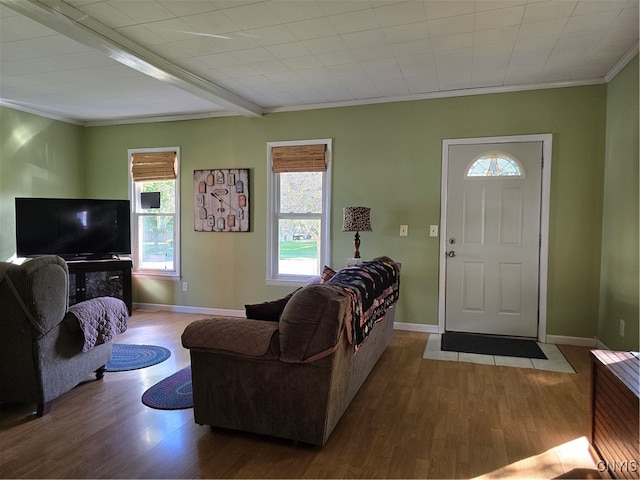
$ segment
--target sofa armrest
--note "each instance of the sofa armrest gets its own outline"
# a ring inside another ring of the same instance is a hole
[[[274,322],[248,319],[237,317],[214,317],[195,321],[188,325],[182,335],[181,340],[184,347],[191,350],[204,350],[221,351],[245,356],[260,357],[266,355],[270,350],[277,358],[278,352],[277,335],[273,335],[278,329],[278,323]]]
[[[62,320],[66,312],[69,300],[68,291],[69,287],[68,270],[66,263],[59,256],[44,256],[28,260],[21,265],[13,265],[6,271],[7,281],[11,282],[11,294],[7,300],[21,306],[26,320],[30,322],[38,334],[45,334],[57,326]]]

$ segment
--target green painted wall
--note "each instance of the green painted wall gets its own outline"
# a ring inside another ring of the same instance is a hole
[[[547,334],[594,338],[597,329],[600,280],[600,264],[606,113],[606,85],[463,97],[271,114],[258,118],[231,117],[189,121],[86,128],[87,190],[91,195],[127,198],[127,148],[181,146],[182,231],[183,279],[189,283],[189,292],[182,292],[179,282],[144,280],[135,281],[135,301],[241,310],[244,304],[277,298],[292,289],[266,285],[266,145],[267,141],[332,138],[334,142],[332,190],[332,266],[341,267],[352,252],[352,235],[341,232],[341,212],[344,205],[363,204],[371,207],[373,232],[363,233],[361,251],[365,259],[384,253],[403,263],[402,293],[396,321],[437,325],[439,240],[428,236],[429,224],[439,224],[441,155],[442,139],[452,138],[544,133],[553,133]],[[193,169],[251,168],[252,232],[240,234],[193,232],[192,185]],[[409,224],[409,237],[398,237],[399,224]]]
[[[604,209],[600,295],[600,313],[597,334],[601,341],[610,348],[621,350],[639,350],[639,319],[640,315],[639,280],[639,134],[638,56],[607,85],[607,127],[604,196]],[[619,319],[625,320],[625,337],[620,337],[619,333]]]
[[[14,201],[15,197],[77,197],[85,195],[85,163],[81,153],[84,128],[66,123],[11,109],[0,107],[0,260],[8,260],[15,255],[15,216]]]

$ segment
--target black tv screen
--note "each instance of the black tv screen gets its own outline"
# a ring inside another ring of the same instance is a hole
[[[31,257],[43,255],[58,255],[66,259],[81,257],[94,258],[108,258],[112,255],[131,254],[130,213],[129,200],[66,199],[56,198],[15,198],[17,256],[22,257]]]

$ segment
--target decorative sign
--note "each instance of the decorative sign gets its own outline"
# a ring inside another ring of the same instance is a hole
[[[249,169],[217,169],[215,170],[194,170],[194,230],[206,232],[250,232]]]

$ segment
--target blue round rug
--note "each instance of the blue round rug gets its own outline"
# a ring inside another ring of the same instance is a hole
[[[163,347],[151,345],[123,344],[113,344],[112,349],[112,360],[106,366],[106,372],[112,372],[133,370],[143,368],[158,364],[168,359],[171,355],[171,351]]]
[[[193,407],[191,367],[189,366],[160,381],[145,392],[142,397],[142,403],[152,408],[167,410],[184,409]]]

